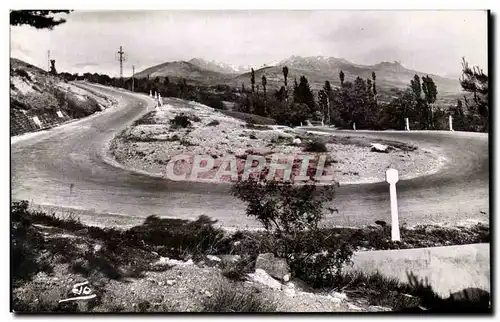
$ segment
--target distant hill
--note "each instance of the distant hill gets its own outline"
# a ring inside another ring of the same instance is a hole
[[[283,85],[283,76],[282,69],[284,65],[289,68],[288,81],[289,86],[293,85],[294,79],[303,75],[307,77],[313,90],[318,91],[327,79],[334,86],[340,86],[339,74],[341,70],[344,72],[346,81],[352,81],[358,76],[366,79],[372,77],[372,72],[376,72],[379,93],[390,95],[392,89],[397,88],[402,89],[407,87],[415,74],[422,76],[429,75],[437,83],[439,96],[457,95],[461,93],[461,88],[457,78],[448,78],[428,73],[408,69],[398,62],[383,62],[373,65],[360,65],[341,58],[317,56],[306,57],[292,56],[290,58],[283,60],[272,66],[255,69],[256,84],[260,85],[262,75],[266,75],[269,90],[274,90]],[[234,66],[216,62],[208,62],[199,58],[194,58],[188,61],[180,61],[168,62],[151,67],[137,74],[137,77],[163,77],[167,76],[172,79],[183,78],[189,81],[208,85],[225,84],[239,88],[243,82],[248,87],[250,83],[250,70],[243,73],[237,73]]]
[[[429,75],[437,83],[439,93],[457,93],[461,91],[460,85],[457,79],[450,79],[435,75],[412,70],[406,68],[397,62],[384,62],[374,65],[363,65],[355,64],[346,60],[332,57],[301,57],[293,56],[288,59],[282,61],[275,66],[262,68],[255,71],[256,82],[260,83],[261,76],[265,74],[268,82],[268,87],[273,88],[277,88],[283,85],[283,75],[282,70],[283,66],[287,66],[289,70],[288,79],[289,86],[293,84],[294,78],[298,78],[303,75],[307,77],[313,89],[319,90],[327,79],[333,86],[340,86],[339,74],[341,70],[344,72],[346,81],[352,81],[358,76],[366,79],[372,77],[372,72],[375,71],[377,79],[377,85],[380,90],[388,90],[391,88],[405,88],[410,84],[410,80],[417,74],[421,76]],[[232,85],[250,82],[250,73],[245,73],[231,80]]]
[[[182,78],[193,81],[210,84],[218,84],[223,83],[228,79],[232,78],[234,75],[211,70],[188,61],[176,61],[172,62],[167,62],[146,69],[134,75],[138,78],[147,78],[148,76],[151,78],[168,76],[170,79],[174,80],[178,78]]]

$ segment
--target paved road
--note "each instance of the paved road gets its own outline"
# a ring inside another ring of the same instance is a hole
[[[228,194],[229,186],[197,183],[174,182],[130,172],[110,165],[104,158],[107,145],[115,133],[129,124],[153,105],[153,100],[144,95],[93,85],[83,85],[119,99],[118,106],[84,119],[49,130],[14,138],[11,142],[12,199],[25,199],[37,204],[53,205],[90,210],[101,213],[112,213],[126,216],[145,217],[149,215],[172,216],[183,218],[193,218],[203,214],[216,218],[222,224],[235,227],[258,227],[257,223],[244,215],[244,205]],[[450,161],[439,173],[397,183],[401,223],[411,224],[436,223],[458,224],[470,220],[488,220],[489,206],[489,175],[488,138],[486,134],[475,133],[425,132],[350,132],[335,132],[339,135],[360,135],[412,142],[423,148],[439,151]],[[371,224],[376,220],[390,221],[388,190],[387,184],[376,184],[348,185],[339,187],[334,205],[340,212],[327,217],[327,223],[343,225]]]

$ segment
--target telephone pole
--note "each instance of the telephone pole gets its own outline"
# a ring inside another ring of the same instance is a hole
[[[123,61],[127,60],[126,59],[125,56],[125,52],[123,50],[121,45],[119,48],[119,51],[117,53],[117,59],[120,63],[120,79],[123,79]]]
[[[50,72],[50,65],[51,67],[50,60],[50,50],[48,50],[47,54],[48,62],[47,60],[48,64],[48,70],[46,71]]]
[[[134,83],[135,71],[135,67],[136,66],[132,65],[132,73],[133,71],[132,80],[132,92],[134,92]]]

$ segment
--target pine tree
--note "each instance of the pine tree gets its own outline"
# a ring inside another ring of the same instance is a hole
[[[255,89],[255,72],[253,68],[251,70],[251,88],[252,94],[254,93]]]
[[[34,27],[38,29],[47,29],[51,30],[54,27],[66,22],[66,20],[62,18],[56,20],[52,15],[61,13],[68,14],[73,10],[10,10],[10,25],[14,26],[27,25]]]
[[[466,108],[470,110],[470,114],[474,115],[480,119],[480,126],[482,131],[487,131],[489,127],[489,106],[488,97],[489,93],[488,84],[488,76],[478,66],[470,67],[464,57],[462,60],[462,75],[460,79],[460,83],[463,90],[472,94],[472,101],[464,100]]]
[[[264,95],[264,108],[265,114],[268,114],[267,107],[267,79],[265,75],[262,75],[262,84]]]
[[[343,71],[341,70],[339,74],[340,82],[341,83],[341,87],[345,87],[344,86],[345,75]]]

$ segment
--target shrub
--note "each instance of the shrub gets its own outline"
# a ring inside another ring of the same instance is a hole
[[[211,122],[206,125],[208,126],[217,126],[221,123],[217,120],[215,120],[211,121]]]
[[[21,69],[14,69],[14,74],[26,79],[26,80],[31,81],[32,81],[32,79],[29,74],[25,70]]]
[[[145,125],[156,124],[155,117],[155,111],[150,111],[140,118],[133,123],[133,126],[141,125]]]
[[[181,115],[177,115],[172,119],[170,121],[171,126],[175,128],[177,127],[186,128],[192,125],[192,124],[188,116],[184,114],[179,114]]]
[[[232,187],[232,194],[247,203],[246,214],[258,220],[264,227],[270,236],[265,240],[270,240],[274,238],[275,242],[272,252],[279,257],[284,257],[290,266],[293,275],[299,277],[314,287],[330,287],[340,275],[345,264],[349,262],[353,254],[353,248],[347,243],[326,243],[331,235],[324,234],[318,226],[324,215],[324,203],[333,199],[335,186],[325,186],[320,190],[314,184],[295,186],[288,182],[247,180],[238,182]],[[332,213],[335,209],[328,208]]]
[[[315,152],[317,153],[328,152],[325,143],[322,142],[318,140],[314,140],[314,141],[307,142],[304,151],[307,152]]]
[[[250,290],[242,288],[237,288],[235,284],[226,282],[221,284],[219,287],[209,299],[204,302],[204,311],[207,312],[272,312],[276,310],[276,306],[265,299],[261,298],[255,290]]]
[[[222,274],[226,277],[231,280],[238,281],[244,281],[246,278],[246,274],[254,272],[255,268],[255,264],[256,256],[249,256],[247,255],[242,257],[238,260],[233,262],[229,261],[223,261],[221,265]]]

